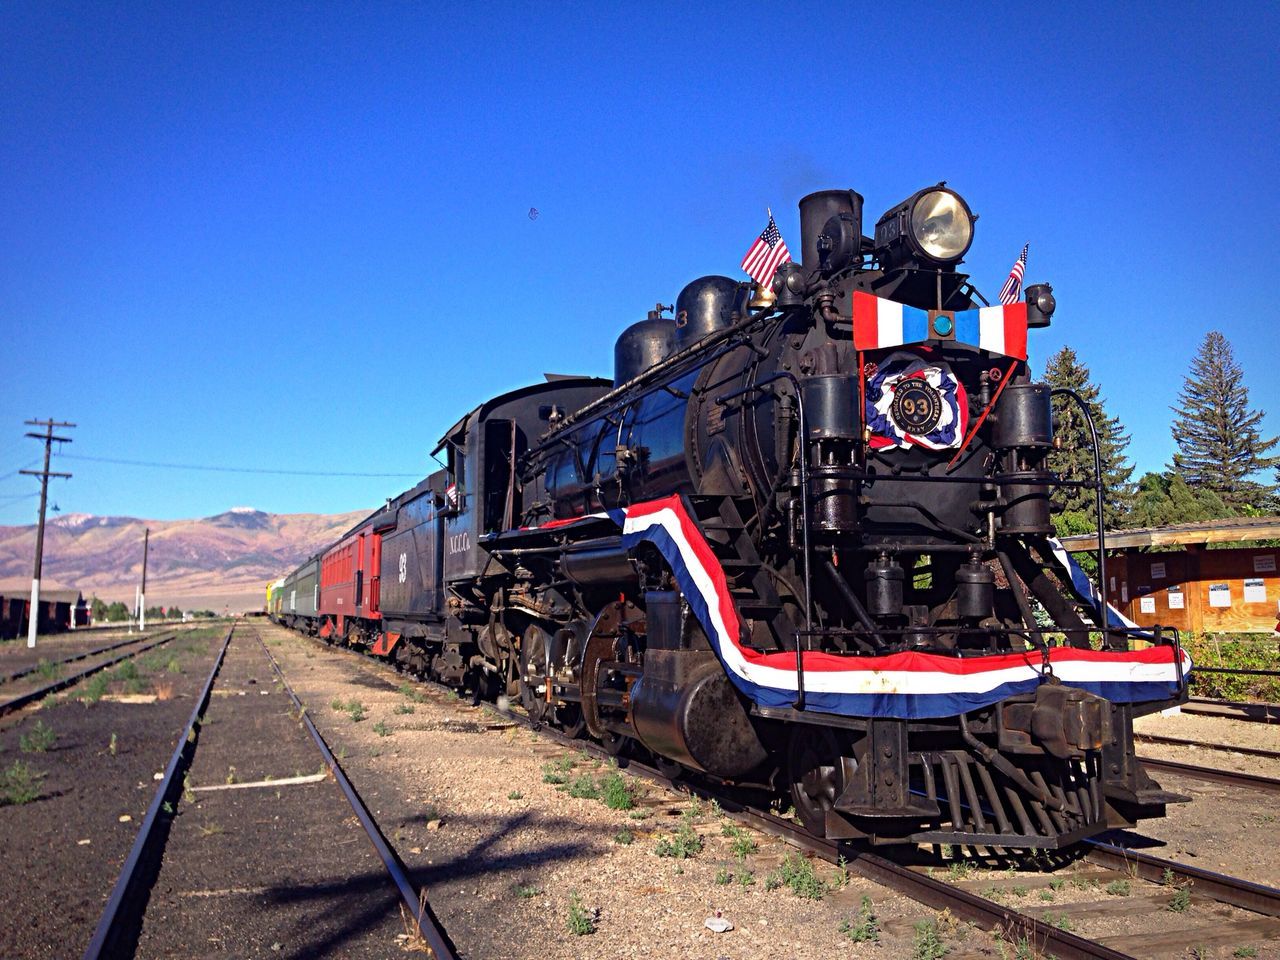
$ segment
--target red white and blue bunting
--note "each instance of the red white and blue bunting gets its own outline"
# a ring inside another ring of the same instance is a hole
[[[1010,696],[1033,692],[1047,677],[1041,653],[1032,651],[962,657],[916,652],[897,653],[881,656],[844,656],[811,650],[802,655],[807,709],[848,716],[917,719],[946,717],[988,707]],[[624,546],[631,550],[644,541],[655,545],[671,567],[682,593],[733,683],[747,697],[762,707],[791,707],[798,691],[795,653],[757,651],[742,643],[743,627],[720,564],[680,495],[606,512],[621,529]],[[1171,646],[1156,646],[1134,651],[1098,651],[1068,647],[1051,647],[1049,669],[1059,681],[1116,702],[1139,702],[1168,698],[1178,692],[1178,671]],[[1182,671],[1191,670],[1191,660],[1183,653]],[[603,518],[598,513],[580,520]]]

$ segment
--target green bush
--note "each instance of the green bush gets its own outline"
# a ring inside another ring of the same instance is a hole
[[[567,921],[567,929],[575,936],[592,935],[596,931],[595,915],[594,911],[589,910],[583,906],[577,893],[572,891],[570,897]]]
[[[880,936],[878,921],[873,909],[873,905],[870,897],[864,895],[861,899],[860,909],[853,919],[842,922],[838,930],[854,942],[879,942]]]
[[[943,939],[934,920],[925,920],[914,924],[914,936],[912,960],[941,960],[950,950]]]
[[[1183,637],[1183,644],[1196,667],[1216,667],[1234,669],[1280,670],[1280,645],[1272,638],[1261,639],[1256,635],[1188,635]],[[1231,700],[1258,700],[1270,702],[1280,701],[1280,677],[1270,677],[1208,673],[1192,670],[1190,691],[1193,696]]]
[[[696,857],[701,851],[704,843],[690,822],[684,821],[674,834],[659,839],[655,847],[655,854],[660,857],[666,857],[678,859],[684,859]]]
[[[596,799],[600,798],[600,792],[592,776],[585,772],[578,775],[568,786],[569,795],[576,798],[591,799]]]
[[[59,678],[61,671],[61,665],[43,658],[39,660],[36,668],[36,672],[38,676],[47,681],[52,681]]]
[[[827,883],[818,877],[811,861],[799,854],[790,854],[782,863],[779,868],[766,878],[766,889],[773,889],[780,886],[788,886],[795,895],[804,899],[821,900],[827,891]]]
[[[109,680],[104,674],[100,673],[89,678],[80,694],[80,699],[87,704],[97,703],[106,694],[109,687]]]
[[[19,741],[20,748],[24,753],[45,752],[53,747],[57,740],[57,734],[41,720],[37,720],[29,732],[20,736]]]
[[[635,805],[635,800],[631,786],[623,776],[616,772],[611,772],[602,778],[599,785],[603,801],[608,808],[616,810],[631,810]]]
[[[0,776],[0,805],[21,805],[32,802],[39,797],[42,782],[46,774],[32,768],[21,760],[15,760]]]

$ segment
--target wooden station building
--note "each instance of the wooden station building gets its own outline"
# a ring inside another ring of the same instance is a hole
[[[1248,517],[1106,532],[1108,601],[1142,627],[1164,625],[1191,632],[1270,633],[1276,629],[1280,596],[1280,546],[1267,546],[1256,541],[1280,543],[1280,517]],[[1097,551],[1096,533],[1063,538],[1064,547],[1071,553]],[[1209,544],[1243,543],[1245,545],[1209,550]]]

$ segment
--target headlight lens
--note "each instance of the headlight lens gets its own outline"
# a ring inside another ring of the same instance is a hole
[[[973,227],[971,215],[959,197],[947,190],[932,190],[921,195],[913,206],[911,214],[911,233],[920,249],[929,257],[942,262],[957,259],[965,253],[972,238]]]

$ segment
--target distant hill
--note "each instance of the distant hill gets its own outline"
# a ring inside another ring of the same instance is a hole
[[[71,514],[47,522],[42,583],[49,588],[73,588],[108,601],[121,600],[131,605],[141,575],[144,529],[151,528],[147,604],[238,611],[262,608],[266,585],[333,541],[371,511],[365,510],[333,515],[305,514],[269,514],[252,508],[240,507],[203,519],[163,521]],[[34,557],[35,524],[21,527],[0,527],[0,592],[29,591]]]

